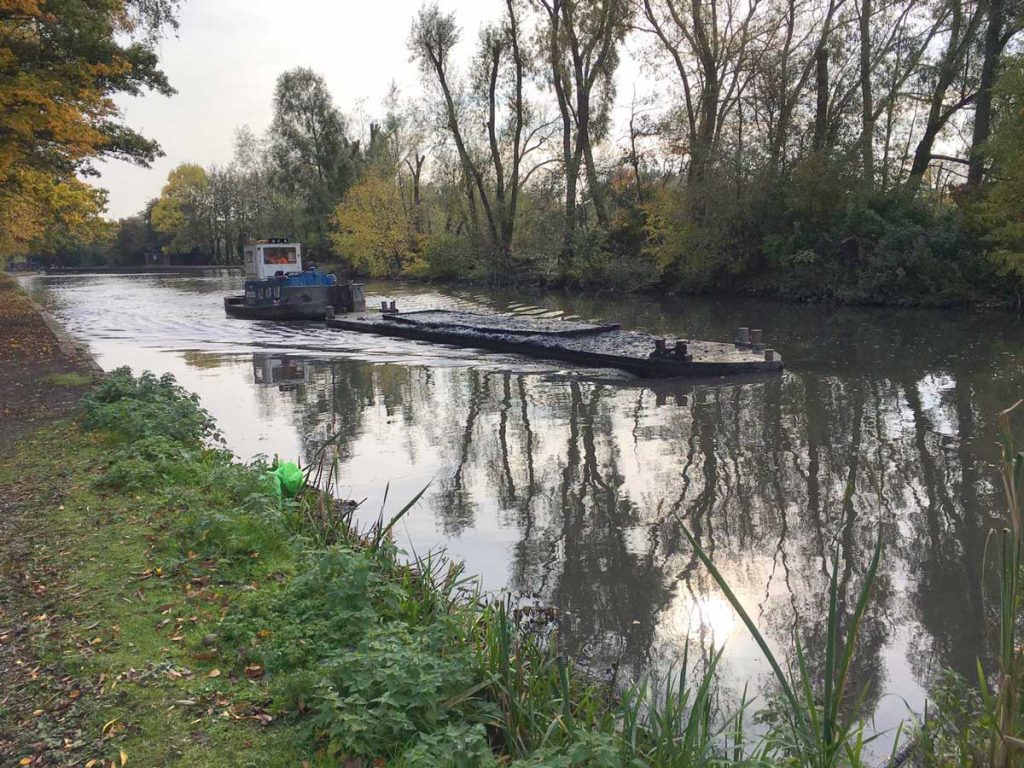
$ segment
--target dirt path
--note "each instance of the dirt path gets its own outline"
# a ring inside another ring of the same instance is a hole
[[[48,316],[44,316],[19,288],[12,278],[0,272],[0,460],[10,456],[17,439],[34,426],[72,415],[81,396],[98,372],[97,366]]]
[[[60,631],[58,622],[49,620],[62,577],[52,558],[39,558],[39,544],[46,539],[38,520],[31,519],[24,511],[30,490],[15,483],[0,492],[0,765],[13,764],[18,755],[13,744],[26,734],[26,718],[32,720],[31,712],[20,711],[30,702],[52,698],[55,692],[70,685],[37,660],[32,634],[43,623],[30,617],[45,616],[48,631]],[[0,273],[0,462],[11,461],[20,442],[29,438],[40,426],[75,414],[82,396],[96,377],[99,369],[48,316],[43,315],[8,276]],[[54,483],[52,501],[59,505],[60,483]],[[70,737],[57,727],[62,738]]]

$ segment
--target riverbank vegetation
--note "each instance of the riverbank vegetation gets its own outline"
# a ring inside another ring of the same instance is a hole
[[[1021,107],[1021,10],[1002,0],[776,0],[740,5],[713,1],[684,6],[674,0],[607,0],[585,4],[569,0],[494,0],[494,21],[479,31],[459,29],[455,15],[428,4],[411,20],[408,53],[420,66],[422,95],[412,99],[394,89],[374,115],[344,116],[320,75],[302,68],[282,73],[272,96],[273,120],[265,136],[241,127],[233,161],[209,168],[186,164],[172,172],[159,198],[97,240],[84,243],[77,256],[135,263],[162,250],[166,258],[236,262],[246,239],[277,235],[299,238],[316,260],[335,259],[354,274],[681,292],[726,291],[790,298],[872,303],[1020,302],[1024,267],[1020,231]],[[631,99],[620,89],[632,73],[637,79]]]
[[[278,496],[265,464],[241,465],[220,446],[211,418],[171,379],[119,370],[87,396],[80,426],[64,422],[35,433],[0,471],[17,502],[8,513],[23,528],[4,545],[26,588],[5,582],[13,622],[4,631],[32,660],[0,714],[0,734],[22,764],[117,764],[309,765],[517,766],[862,765],[868,757],[862,694],[844,682],[857,648],[858,619],[871,597],[873,566],[867,571],[854,604],[831,604],[825,652],[796,646],[790,663],[769,656],[776,677],[767,702],[749,697],[734,713],[720,710],[715,692],[717,655],[685,664],[675,677],[613,688],[584,674],[559,645],[557,615],[546,607],[482,594],[462,568],[439,553],[404,554],[389,533],[411,504],[360,529],[351,508],[329,496],[329,467],[310,474],[322,484],[289,499]],[[1021,723],[1014,617],[1019,613],[1020,506],[1005,536],[1000,670],[993,683],[951,680],[936,694],[941,707],[915,734],[914,760],[918,765],[1010,764]],[[1013,499],[1024,489],[1024,458],[1006,438],[1007,487]],[[728,586],[691,540],[728,597]],[[840,565],[832,563],[832,595]],[[764,711],[752,728],[753,709]]]

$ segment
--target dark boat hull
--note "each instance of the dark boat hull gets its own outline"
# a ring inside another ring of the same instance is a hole
[[[264,305],[246,305],[244,296],[230,296],[224,298],[224,304],[227,315],[235,318],[255,320],[288,321],[305,320],[322,321],[325,315],[326,307],[322,302],[296,303],[288,303]]]
[[[246,295],[229,296],[224,298],[225,311],[229,316],[244,319],[270,320],[274,321],[323,320],[328,311],[339,313],[365,310],[363,286],[357,283],[338,284],[294,284],[273,280],[263,281],[246,281]]]
[[[654,354],[656,338],[648,334],[622,330],[616,325],[599,325],[559,322],[530,326],[529,321],[497,316],[481,316],[463,312],[425,311],[392,315],[366,314],[355,313],[327,318],[326,325],[331,328],[510,353],[575,363],[586,366],[624,370],[642,378],[690,377],[707,379],[727,376],[776,373],[782,370],[782,359],[773,352],[717,342],[689,341],[691,354],[682,359]],[[432,315],[435,319],[421,319]]]

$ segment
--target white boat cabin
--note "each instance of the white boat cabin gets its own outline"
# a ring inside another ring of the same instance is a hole
[[[301,244],[280,239],[259,240],[244,248],[244,261],[246,278],[260,280],[270,278],[281,273],[285,274],[302,273]]]

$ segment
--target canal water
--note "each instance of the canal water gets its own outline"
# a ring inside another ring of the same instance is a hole
[[[820,673],[825,637],[823,617],[833,559],[838,557],[840,598],[848,616],[878,536],[885,550],[851,676],[882,732],[922,709],[928,689],[945,667],[973,677],[978,655],[988,665],[993,641],[985,632],[996,598],[986,537],[1001,525],[1002,505],[996,465],[996,413],[1024,395],[1024,329],[1013,316],[946,311],[809,307],[732,299],[666,299],[484,293],[412,285],[368,284],[368,303],[395,298],[400,309],[448,307],[605,320],[671,337],[726,339],[737,325],[759,327],[787,364],[784,374],[755,382],[690,385],[685,381],[645,382],[620,373],[335,331],[313,324],[285,325],[227,319],[221,304],[239,278],[140,275],[23,277],[27,290],[91,348],[102,366],[173,373],[217,419],[229,446],[244,460],[260,454],[304,461],[324,445],[340,462],[342,492],[358,501],[367,520],[394,511],[427,485],[426,496],[396,529],[401,546],[420,553],[442,546],[480,576],[485,588],[535,595],[561,610],[566,647],[599,672],[615,670],[620,681],[672,666],[724,646],[720,705],[735,706],[748,680],[754,693],[771,689],[768,666],[680,532],[681,519],[707,549],[774,648],[788,657],[794,631]]]

